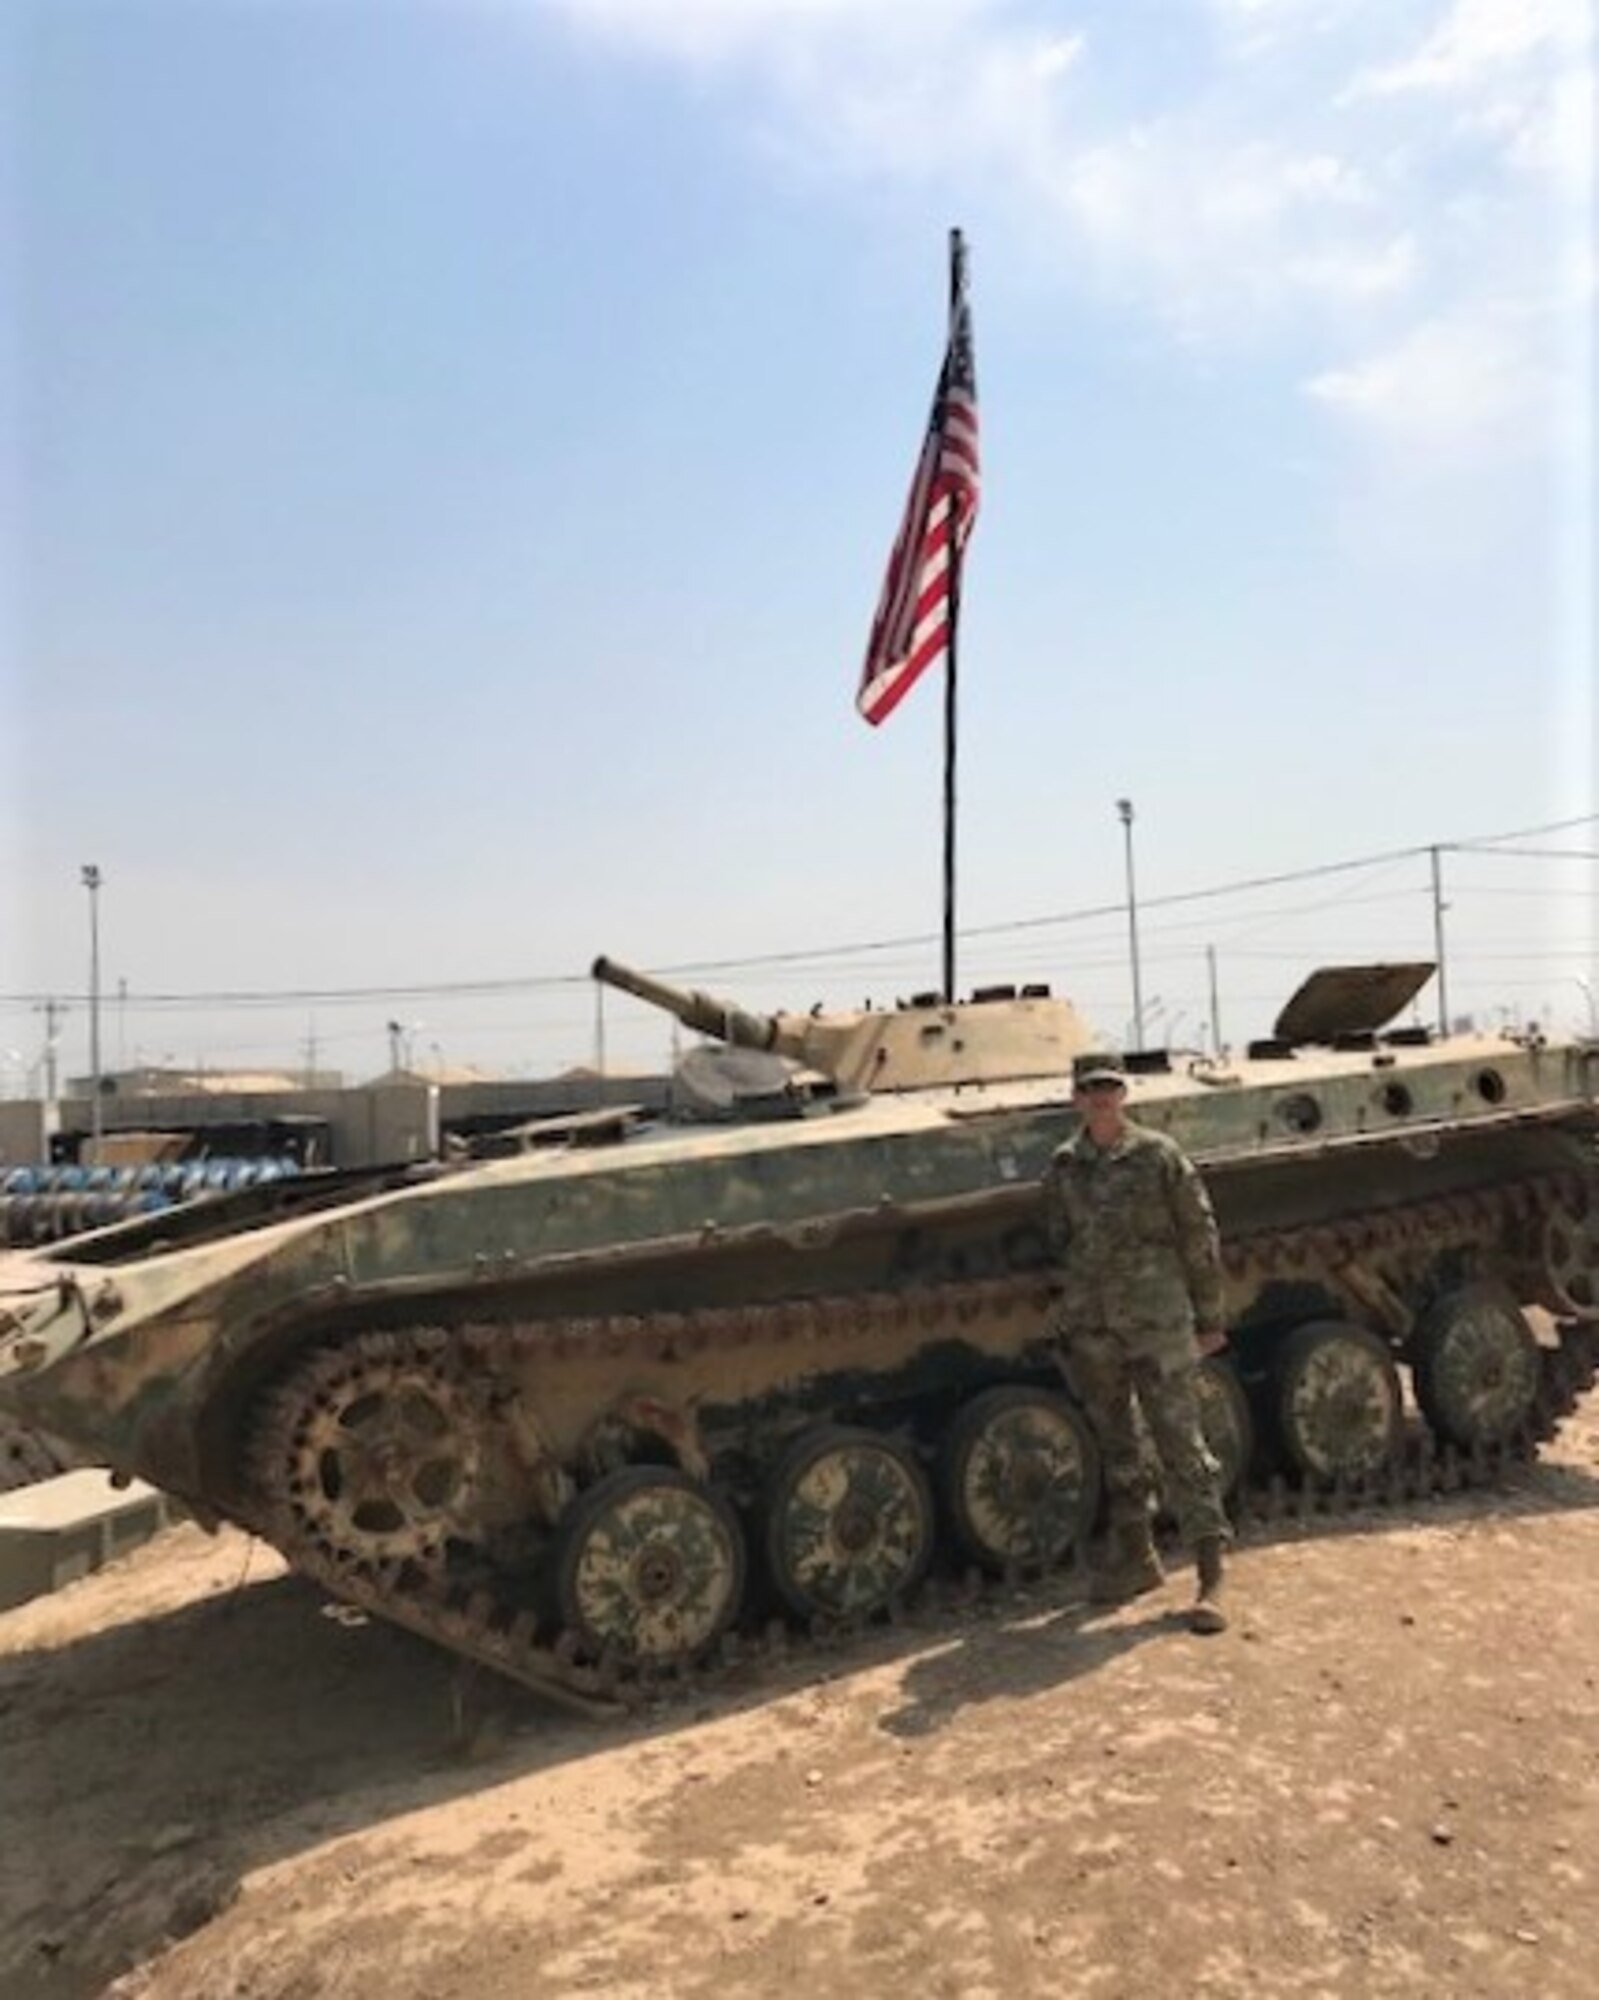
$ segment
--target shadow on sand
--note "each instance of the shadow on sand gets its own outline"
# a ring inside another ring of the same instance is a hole
[[[1082,1579],[1049,1578],[1021,1594],[1013,1611],[968,1628],[952,1646],[915,1658],[904,1676],[905,1703],[879,1725],[892,1735],[911,1737],[932,1734],[973,1703],[1039,1692],[1088,1674],[1148,1640],[1187,1630],[1186,1610],[1169,1606],[1134,1617],[1131,1606],[1103,1611],[1087,1603]],[[1518,1468],[1495,1487],[1440,1493],[1381,1508],[1350,1506],[1339,1495],[1281,1494],[1275,1519],[1252,1511],[1241,1523],[1236,1543],[1242,1550],[1315,1540],[1382,1535],[1426,1526],[1500,1522],[1599,1508],[1599,1475],[1567,1464],[1532,1464]],[[1170,1546],[1165,1552],[1172,1582],[1181,1579],[1184,1557]]]
[[[886,1733],[908,1740],[937,1732],[965,1708],[995,1698],[1015,1699],[1054,1688],[1096,1671],[1146,1641],[1187,1629],[1185,1613],[1172,1607],[1138,1616],[1071,1603],[1057,1615],[983,1627],[980,1649],[963,1638],[953,1647],[913,1659],[904,1676],[905,1703],[884,1717],[879,1725]]]
[[[880,1726],[907,1738],[937,1731],[969,1703],[1060,1685],[1184,1624],[1182,1610],[1095,1612],[1085,1602],[1080,1573],[1042,1579],[1022,1592],[996,1591],[973,1610],[935,1593],[900,1625],[749,1672],[644,1715],[597,1723],[570,1718],[380,1622],[352,1622],[299,1580],[281,1576],[0,1660],[0,1854],[0,1992],[83,2000],[167,1941],[196,1930],[228,1905],[245,1873],[412,1811],[769,1700],[826,1674],[907,1659],[902,1704]],[[1428,1525],[1531,1517],[1599,1506],[1599,1475],[1558,1463],[1519,1470],[1506,1486],[1368,1512],[1246,1524],[1244,1546],[1333,1534],[1377,1534]]]

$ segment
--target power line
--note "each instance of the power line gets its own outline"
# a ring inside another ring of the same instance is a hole
[[[341,988],[225,989],[207,992],[128,994],[128,1003],[140,1009],[356,1005],[458,997],[518,996],[534,992],[586,988],[588,973],[522,975],[509,978]],[[1431,856],[1438,852],[1515,853],[1503,844],[1599,823],[1599,813],[1453,842],[1419,844],[1294,870],[1278,871],[1200,888],[1140,899],[1143,910],[1182,907]],[[669,976],[747,971],[771,967],[831,963],[844,959],[924,948],[939,941],[940,933],[923,932],[732,958],[688,960],[652,969]],[[1115,901],[1037,916],[966,927],[959,934],[966,941],[1003,937],[1100,919],[1121,918],[1126,903]],[[0,1005],[39,1006],[50,996],[40,993],[0,994]],[[1590,858],[1564,853],[1546,858]]]
[[[1599,861],[1599,850],[1575,850],[1488,846],[1479,846],[1467,843],[1461,845],[1457,851],[1521,858],[1553,860],[1577,860],[1589,862]]]
[[[1496,847],[1503,842],[1535,838],[1548,834],[1563,832],[1580,827],[1599,824],[1599,814],[1586,814],[1493,835],[1477,836],[1444,844],[1456,847]]]

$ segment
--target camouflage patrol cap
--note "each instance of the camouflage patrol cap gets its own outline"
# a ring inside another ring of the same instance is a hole
[[[1099,1051],[1076,1056],[1073,1062],[1073,1088],[1080,1091],[1098,1085],[1112,1085],[1125,1088],[1128,1080],[1122,1057],[1114,1052]]]

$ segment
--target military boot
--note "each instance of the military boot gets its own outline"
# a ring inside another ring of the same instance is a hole
[[[1090,1586],[1091,1601],[1097,1604],[1118,1604],[1158,1588],[1164,1580],[1164,1571],[1152,1539],[1149,1523],[1145,1522],[1113,1528],[1101,1562],[1095,1569]]]
[[[1220,1536],[1207,1536],[1196,1544],[1198,1595],[1190,1616],[1190,1629],[1199,1634],[1215,1634],[1226,1630],[1228,1622],[1222,1600],[1223,1592],[1222,1542]]]

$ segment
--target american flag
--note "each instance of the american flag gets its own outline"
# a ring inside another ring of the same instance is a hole
[[[876,610],[855,705],[867,721],[875,726],[891,713],[922,672],[945,656],[952,639],[961,557],[977,511],[980,488],[979,427],[970,315],[966,297],[964,255],[958,255],[949,336],[926,435]]]

